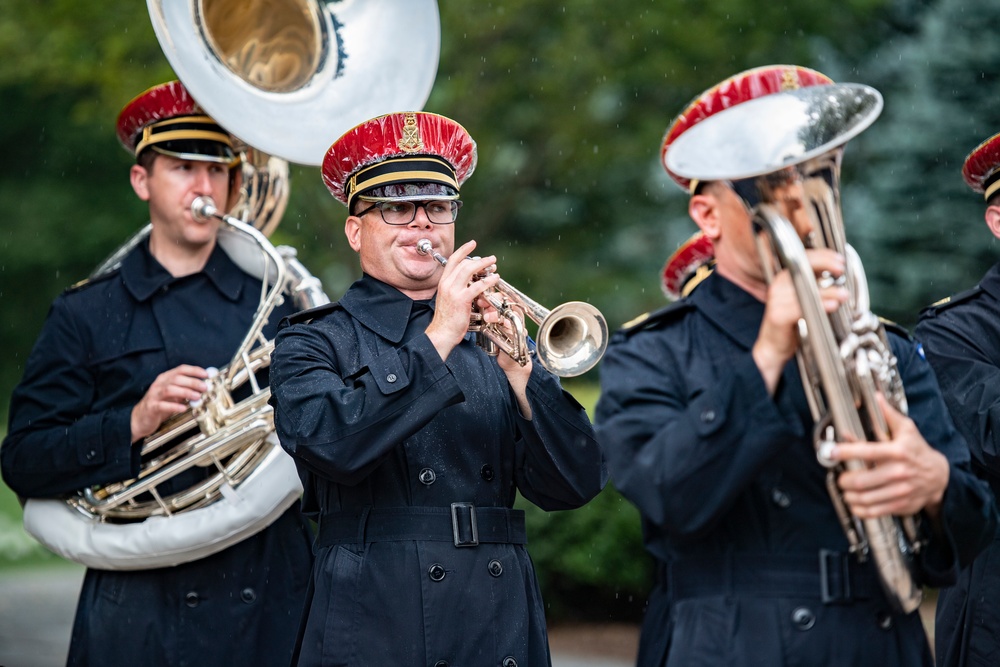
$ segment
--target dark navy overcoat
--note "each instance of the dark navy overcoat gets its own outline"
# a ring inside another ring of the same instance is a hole
[[[660,574],[643,629],[640,666],[741,665],[932,665],[930,650],[917,612],[906,615],[891,612],[869,560],[862,565],[846,553],[848,544],[825,485],[825,469],[816,461],[811,417],[795,361],[789,362],[772,400],[750,353],[763,316],[763,304],[716,273],[684,300],[615,336],[601,366],[602,392],[596,416],[598,434],[616,487],[641,510],[646,547],[658,561]],[[950,421],[930,367],[909,340],[890,333],[913,418],[927,440],[946,455],[951,463],[949,485],[943,500],[943,534],[931,536],[918,561],[919,581],[934,587],[954,581],[959,564],[978,552],[996,525],[996,512],[990,491],[970,473],[967,448]]]
[[[974,469],[996,492],[1000,490],[1000,344],[1000,264],[987,271],[978,286],[923,311],[915,331],[940,382],[952,417],[971,448]],[[995,537],[990,547],[975,560],[971,567],[964,570],[955,586],[941,591],[937,607],[935,644],[939,667],[1000,665],[1000,539]]]
[[[319,520],[313,594],[302,633],[298,665],[506,667],[549,665],[543,602],[524,540],[523,515],[511,509],[517,492],[546,511],[576,508],[598,494],[606,480],[605,466],[586,412],[536,361],[527,388],[532,420],[522,418],[504,372],[468,335],[443,362],[424,331],[432,318],[433,302],[414,301],[388,285],[365,275],[335,304],[301,314],[277,335],[271,374],[278,437],[297,462],[305,484],[304,508]],[[471,529],[471,516],[478,517],[478,545]]]
[[[53,497],[86,487],[134,478],[138,472],[138,448],[131,443],[130,412],[159,373],[181,364],[221,367],[228,363],[248,330],[260,298],[261,282],[240,270],[218,246],[202,272],[175,279],[151,256],[145,241],[124,258],[121,268],[62,294],[54,302],[12,398],[8,434],[0,450],[3,479],[20,497]],[[69,656],[70,665],[286,665],[290,659],[311,566],[310,530],[296,507],[261,532],[215,555],[171,568],[133,571],[87,571],[78,605]],[[204,472],[196,471],[174,479],[165,491],[184,489]],[[272,336],[278,317],[291,308],[278,309],[265,333]]]

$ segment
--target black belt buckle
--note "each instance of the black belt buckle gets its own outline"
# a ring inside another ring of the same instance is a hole
[[[451,503],[451,516],[453,532],[454,547],[473,547],[479,544],[476,509],[472,503],[466,502]]]
[[[852,598],[851,583],[850,585],[849,555],[825,549],[820,549],[819,554],[820,583],[822,603],[827,604],[833,604],[849,602]]]

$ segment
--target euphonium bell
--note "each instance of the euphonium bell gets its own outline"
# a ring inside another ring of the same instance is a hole
[[[493,324],[484,323],[481,316],[474,307],[469,330],[476,333],[478,344],[492,356],[502,351],[523,366],[527,361],[530,350],[524,327],[524,316],[532,319],[538,326],[535,354],[543,367],[559,377],[572,377],[585,373],[597,364],[606,350],[608,339],[606,320],[597,308],[584,302],[574,301],[561,304],[550,311],[501,279],[496,287],[483,294],[500,315],[500,322]],[[425,255],[429,254],[443,266],[448,260],[434,250],[429,240],[421,239],[417,244],[417,251]],[[506,320],[514,334],[509,335],[503,325]]]

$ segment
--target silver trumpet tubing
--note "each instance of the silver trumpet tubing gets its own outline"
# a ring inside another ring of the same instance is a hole
[[[756,237],[766,276],[786,268],[790,272],[802,311],[797,358],[815,425],[814,439],[817,458],[827,469],[826,486],[853,553],[863,560],[872,558],[889,601],[898,610],[908,614],[919,607],[923,595],[915,575],[915,559],[922,545],[918,538],[917,516],[886,516],[865,520],[852,515],[835,480],[842,471],[866,467],[863,461],[834,462],[827,457],[833,443],[844,441],[886,441],[893,437],[875,397],[881,392],[897,410],[907,413],[906,397],[882,322],[868,310],[868,290],[863,268],[854,250],[847,244],[840,204],[840,167],[845,144],[873,123],[882,110],[882,97],[875,89],[857,84],[834,84],[782,92],[753,100],[716,114],[688,130],[671,146],[666,166],[677,174],[706,181],[728,181],[750,211],[754,225],[764,233]],[[847,257],[847,269],[842,279],[852,297],[831,314],[825,312],[819,294],[820,285],[832,284],[831,276],[816,277],[807,258],[806,247],[830,248]],[[789,182],[802,185],[804,207],[815,231],[803,242],[793,224],[782,213],[776,191]]]
[[[608,331],[606,320],[597,308],[584,302],[575,301],[563,303],[550,311],[501,279],[495,287],[486,291],[483,296],[499,314],[500,322],[487,324],[474,306],[468,331],[476,333],[478,345],[493,357],[502,351],[524,367],[531,353],[525,326],[525,317],[532,319],[538,326],[535,354],[540,364],[550,372],[561,377],[572,377],[585,373],[599,362],[607,347]],[[449,260],[434,250],[429,240],[421,239],[416,246],[418,253],[431,256],[444,267]],[[512,335],[503,325],[508,322]]]

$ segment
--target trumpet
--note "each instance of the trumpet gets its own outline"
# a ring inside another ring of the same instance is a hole
[[[574,301],[563,303],[550,311],[501,279],[496,286],[486,291],[483,296],[499,314],[498,323],[487,323],[474,304],[470,319],[469,331],[475,333],[477,344],[492,357],[504,352],[522,366],[526,365],[532,350],[543,367],[559,377],[572,377],[585,373],[597,364],[607,348],[608,332],[606,320],[597,308],[584,302]],[[420,239],[415,247],[421,255],[430,255],[444,267],[448,262],[447,258],[435,251],[429,239]],[[525,317],[532,319],[538,326],[537,341],[532,347],[525,329]],[[483,279],[487,274],[479,274],[474,280]],[[504,323],[509,325],[512,335],[507,332]]]

